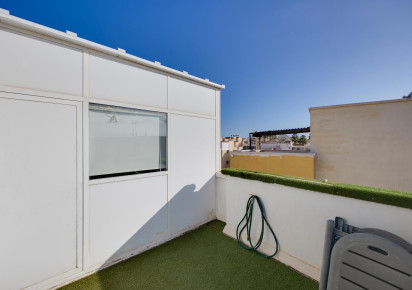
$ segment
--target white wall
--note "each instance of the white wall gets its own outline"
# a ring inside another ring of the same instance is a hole
[[[323,249],[326,221],[339,216],[346,219],[349,224],[358,227],[379,228],[393,233],[412,243],[412,211],[408,209],[316,192],[274,184],[269,184],[258,181],[252,181],[234,177],[219,175],[217,191],[217,216],[227,222],[224,232],[232,237],[236,238],[236,228],[245,213],[246,204],[251,193],[260,197],[264,205],[268,220],[278,238],[280,245],[280,253],[275,257],[280,261],[319,281]],[[268,253],[273,252],[273,239],[265,234],[263,250]],[[256,238],[260,232],[260,219],[256,208],[254,220],[256,224],[251,238]]]
[[[105,55],[100,55],[86,47],[53,38],[47,29],[47,36],[25,31],[18,32],[2,28],[4,23],[0,21],[0,41],[2,49],[0,56],[0,90],[11,93],[6,102],[0,94],[1,110],[0,135],[6,142],[0,153],[0,196],[3,217],[0,221],[9,233],[2,241],[1,273],[7,273],[8,279],[0,282],[0,288],[11,289],[29,286],[35,288],[51,288],[74,280],[164,242],[215,218],[215,173],[220,167],[219,145],[220,123],[219,108],[220,92],[214,87],[178,78],[170,74]],[[95,180],[89,181],[89,102],[164,112],[168,114],[168,171]],[[21,105],[26,98],[32,101],[29,109]]]
[[[138,248],[163,239],[168,235],[167,210],[167,175],[164,175],[128,180],[121,182],[96,183],[90,186],[90,266],[98,265],[111,262]]]
[[[81,194],[80,180],[78,180],[81,150],[78,146],[77,136],[81,128],[77,128],[78,117],[81,112],[81,102],[56,102],[43,98],[33,98],[20,96],[13,94],[0,93],[0,137],[0,227],[3,233],[0,244],[0,273],[0,289],[15,289],[24,287],[55,275],[82,267],[76,249],[79,245],[77,238],[79,233],[77,225],[79,221],[81,210],[77,201]]]
[[[292,148],[291,143],[262,143],[261,145],[261,149],[264,150],[270,150],[274,149],[279,150],[291,150]]]
[[[191,117],[171,114],[169,120],[169,172],[170,181],[169,194],[170,212],[171,232],[178,232],[188,228],[194,223],[200,223],[205,220],[211,219],[215,217],[215,182],[214,178],[215,172],[215,121],[210,119]]]
[[[0,73],[0,85],[46,91],[80,96],[82,92],[82,52],[80,50],[32,36],[26,36],[0,27],[0,41],[1,45],[0,62],[1,66]]]
[[[125,62],[92,54],[90,57],[90,97],[146,106],[160,108],[167,108],[167,77],[164,73],[159,73],[143,67]]]
[[[215,178],[216,186],[215,207],[216,215],[217,219],[226,222],[227,220],[227,214],[226,216],[227,210],[227,184],[226,179],[224,175],[220,173],[216,173],[217,178]]]
[[[204,86],[197,85],[192,82],[175,78],[169,78],[169,83],[168,87],[169,91],[169,109],[179,111],[195,113],[199,114],[215,116],[216,113],[215,108],[216,107],[215,100],[215,90],[208,88]]]

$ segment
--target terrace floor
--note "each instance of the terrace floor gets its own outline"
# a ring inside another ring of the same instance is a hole
[[[318,283],[308,278],[280,263],[272,259],[263,258],[255,253],[245,250],[238,245],[237,241],[223,234],[224,222],[215,220],[193,231],[157,247],[66,286],[62,289],[196,289],[318,289]]]

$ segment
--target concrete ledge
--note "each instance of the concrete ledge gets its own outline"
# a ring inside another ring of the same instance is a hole
[[[222,173],[231,176],[251,180],[255,180],[267,183],[283,185],[293,187],[345,197],[390,205],[399,207],[412,209],[412,192],[407,192],[355,185],[329,182],[313,179],[307,179],[290,176],[286,176],[254,171],[230,168],[222,169]]]

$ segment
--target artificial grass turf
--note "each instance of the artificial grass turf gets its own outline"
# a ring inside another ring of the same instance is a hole
[[[319,180],[289,176],[279,175],[274,174],[229,168],[224,168],[221,172],[226,175],[245,179],[261,181],[267,183],[274,183],[287,186],[314,191],[335,195],[379,203],[405,208],[412,209],[412,193],[408,192],[385,189],[363,186],[346,184],[340,183],[326,182]]]
[[[318,289],[318,283],[308,278],[280,263],[272,259],[263,258],[255,253],[245,250],[238,245],[237,241],[223,234],[224,223],[216,220],[193,231],[148,251],[61,288],[66,290],[75,289]]]

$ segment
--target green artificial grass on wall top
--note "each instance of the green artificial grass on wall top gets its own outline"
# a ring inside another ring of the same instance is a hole
[[[412,193],[371,187],[329,182],[312,179],[302,178],[251,171],[228,168],[224,168],[221,172],[226,175],[245,179],[261,181],[267,183],[273,183],[297,188],[320,192],[335,195],[362,200],[384,204],[405,208],[412,209]]]
[[[98,272],[85,278],[61,288],[66,290],[75,289],[162,289],[292,289],[318,289],[318,283],[304,276],[281,263],[271,259],[264,258],[239,246],[237,241],[223,234],[222,230],[224,226],[223,222],[215,220],[200,228],[134,257]]]

